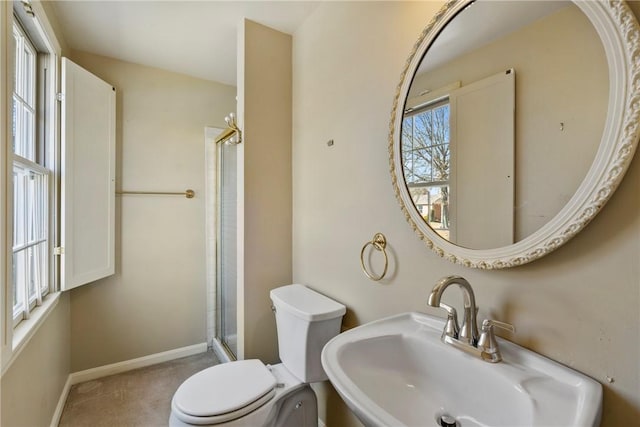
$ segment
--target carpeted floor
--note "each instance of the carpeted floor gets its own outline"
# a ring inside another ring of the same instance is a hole
[[[170,402],[175,391],[184,380],[198,371],[219,363],[212,351],[183,358],[75,385],[71,389],[58,427],[120,427],[167,426],[170,413]]]

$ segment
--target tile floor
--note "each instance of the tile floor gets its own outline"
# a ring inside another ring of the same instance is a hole
[[[184,380],[195,373],[219,362],[212,352],[199,354],[83,383],[72,386],[60,420],[59,427],[144,427],[167,426],[170,413],[170,402],[175,391]]]

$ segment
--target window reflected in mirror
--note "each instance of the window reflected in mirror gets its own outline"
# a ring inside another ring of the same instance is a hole
[[[451,164],[450,141],[450,108],[448,98],[416,108],[412,108],[405,115],[402,128],[402,158],[405,171],[406,183],[415,207],[431,228],[444,238],[449,239],[449,181]]]

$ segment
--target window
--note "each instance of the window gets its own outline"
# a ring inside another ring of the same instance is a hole
[[[449,239],[449,184],[451,163],[450,148],[450,125],[449,121],[450,111],[448,98],[411,111],[405,115],[402,128],[402,159],[405,172],[405,179],[414,204],[425,220],[436,232],[445,238]]]
[[[1,178],[9,181],[7,195],[0,201],[6,208],[2,248],[12,244],[12,252],[5,254],[7,270],[2,295],[5,316],[0,322],[11,327],[3,328],[5,336],[0,346],[3,372],[12,364],[23,347],[56,306],[61,290],[88,283],[114,273],[115,204],[115,88],[100,80],[101,91],[94,87],[98,78],[77,66],[66,75],[60,64],[60,46],[40,2],[16,1],[0,3],[0,27],[11,36],[0,40],[0,50],[9,68],[1,70],[8,78],[7,85],[0,85],[2,109],[10,114],[9,139],[0,152],[0,157],[8,156],[7,169]],[[65,59],[67,71],[73,63]]]
[[[14,78],[12,116],[13,188],[13,246],[12,267],[13,321],[14,327],[30,316],[33,309],[42,304],[43,299],[53,288],[50,258],[52,254],[51,234],[49,229],[51,213],[50,180],[53,175],[49,156],[51,142],[46,128],[47,82],[49,78],[46,66],[47,51],[40,54],[15,16],[13,27],[14,55]]]

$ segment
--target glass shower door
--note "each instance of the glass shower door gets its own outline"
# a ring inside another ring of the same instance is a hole
[[[216,282],[217,306],[216,337],[233,360],[237,355],[237,272],[236,268],[237,264],[237,208],[237,144],[219,143],[217,149],[218,169],[217,214],[217,278]]]

